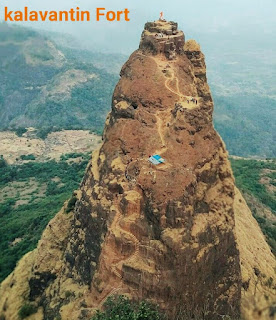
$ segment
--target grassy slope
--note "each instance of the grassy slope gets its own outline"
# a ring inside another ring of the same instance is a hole
[[[74,163],[75,153],[67,156],[63,156],[61,161],[57,162],[53,161],[43,163],[31,162],[18,166],[8,166],[0,161],[0,189],[4,199],[0,203],[0,281],[2,281],[14,268],[17,261],[27,252],[35,248],[42,232],[51,218],[53,217],[62,206],[65,200],[69,199],[73,190],[77,189],[82,178],[90,155],[86,154],[82,155]],[[17,206],[16,202],[23,199],[27,199],[27,203]],[[22,240],[13,246],[12,243],[17,238]],[[36,183],[35,188],[33,186],[34,179]]]
[[[276,254],[276,195],[276,159],[268,161],[263,161],[239,159],[231,159],[231,163],[238,188],[242,191],[254,216],[258,222],[270,245],[274,254]],[[262,207],[268,208],[270,214],[263,213]],[[262,182],[263,179],[266,183]]]

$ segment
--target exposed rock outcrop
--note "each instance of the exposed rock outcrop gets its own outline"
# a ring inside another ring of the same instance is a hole
[[[177,30],[177,23],[159,21],[146,24],[139,49],[132,54],[122,69],[121,78],[114,91],[111,111],[107,118],[101,149],[94,153],[79,190],[76,194],[77,200],[74,212],[67,215],[63,209],[49,224],[44,232],[37,249],[25,256],[11,275],[2,283],[0,291],[0,312],[8,319],[15,319],[20,306],[25,301],[31,301],[39,307],[34,319],[88,319],[96,308],[101,308],[108,297],[114,294],[125,294],[137,300],[148,299],[156,303],[173,319],[180,310],[206,312],[205,319],[220,319],[224,315],[237,316],[241,311],[245,319],[268,319],[273,300],[274,283],[266,284],[265,280],[274,279],[275,260],[257,224],[235,186],[225,146],[214,129],[212,121],[213,102],[207,82],[204,57],[198,44],[193,41],[185,41],[183,32]],[[148,161],[149,155],[160,154],[166,161],[156,167]]]

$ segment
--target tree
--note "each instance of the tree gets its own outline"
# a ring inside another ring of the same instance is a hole
[[[109,297],[104,305],[104,311],[100,311],[98,310],[91,320],[112,320],[116,319],[117,320],[160,320],[162,319],[156,307],[156,306],[144,301],[137,303],[130,301],[128,297],[122,296],[117,296],[115,297]]]

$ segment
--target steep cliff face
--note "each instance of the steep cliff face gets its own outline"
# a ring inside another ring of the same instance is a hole
[[[208,309],[208,319],[220,319],[222,315],[239,315],[241,311],[246,319],[269,319],[269,307],[273,302],[273,285],[266,285],[265,279],[274,278],[275,260],[248,208],[235,186],[226,150],[212,123],[213,102],[207,82],[204,57],[198,44],[192,40],[185,42],[184,34],[176,28],[178,24],[158,21],[154,23],[146,23],[139,49],[132,54],[122,69],[121,78],[114,91],[111,111],[107,119],[101,148],[93,155],[80,188],[74,196],[78,198],[73,212],[66,214],[64,208],[48,225],[36,249],[22,259],[13,273],[2,283],[0,291],[0,312],[8,319],[16,319],[18,310],[25,301],[31,301],[39,307],[38,312],[29,319],[88,319],[96,308],[101,308],[105,300],[113,294],[125,294],[135,299],[148,299],[156,303],[174,319],[177,313],[182,310],[198,312]],[[149,162],[149,156],[157,154],[166,160],[162,164],[154,165]]]

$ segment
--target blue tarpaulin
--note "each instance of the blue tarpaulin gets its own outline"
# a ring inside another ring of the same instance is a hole
[[[157,165],[165,162],[165,160],[159,155],[154,155],[150,157],[149,160],[149,161],[155,165]]]

